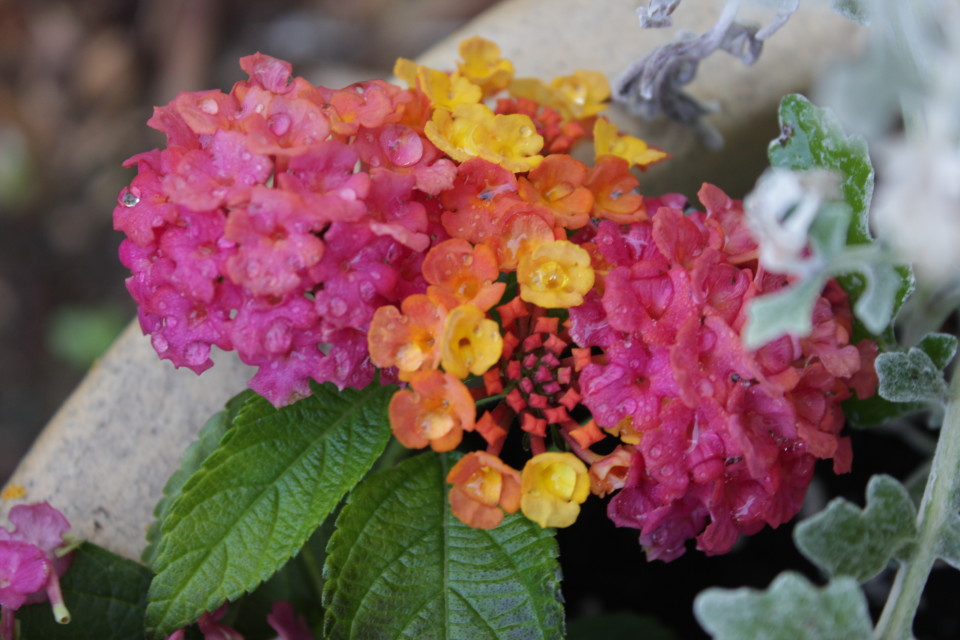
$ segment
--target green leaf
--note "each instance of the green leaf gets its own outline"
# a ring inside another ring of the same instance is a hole
[[[957,352],[958,340],[956,336],[950,334],[936,333],[930,333],[925,336],[917,346],[926,353],[937,368],[942,370],[951,362]]]
[[[311,536],[298,554],[252,593],[240,600],[234,611],[233,623],[236,628],[243,629],[245,639],[250,640],[261,638],[276,638],[276,632],[268,625],[266,618],[276,602],[283,601],[290,603],[299,614],[305,616],[311,627],[318,629],[322,627],[323,611],[320,605],[323,585],[322,568],[326,556],[325,549],[334,530],[335,511],[326,518],[323,523]]]
[[[460,522],[449,510],[445,477],[457,456],[427,453],[411,458],[395,467],[370,476],[352,492],[337,521],[337,529],[330,542],[325,572],[324,603],[326,607],[325,636],[328,640],[369,638],[379,640],[432,638],[454,640],[563,638],[563,610],[560,602],[558,552],[553,529],[543,529],[520,514],[507,515],[500,527],[492,530],[474,529]]]
[[[862,266],[861,271],[865,277],[866,282],[859,295],[855,298],[854,307],[854,313],[870,334],[877,335],[881,333],[890,325],[896,309],[903,303],[900,294],[903,285],[903,281],[897,268],[889,264],[874,264]]]
[[[790,94],[782,99],[779,110],[781,136],[769,144],[768,156],[772,166],[799,170],[824,169],[836,171],[841,177],[841,189],[844,200],[852,212],[853,219],[848,231],[848,244],[860,244],[872,242],[867,216],[874,185],[874,173],[865,141],[860,137],[847,135],[833,113],[827,109],[817,107],[800,94]]]
[[[784,335],[806,336],[812,329],[812,319],[813,309],[825,283],[825,278],[813,277],[774,293],[768,294],[753,299],[748,309],[748,318],[743,337],[744,344],[749,349],[757,348]]]
[[[844,251],[851,220],[851,213],[849,207],[842,203],[833,202],[824,204],[819,211],[809,230],[809,237],[818,254],[826,256],[834,256]]]
[[[156,557],[162,524],[186,482],[201,466],[203,462],[217,447],[243,403],[255,394],[251,391],[244,391],[229,401],[226,409],[212,416],[198,433],[197,440],[190,444],[181,457],[180,468],[170,476],[164,488],[162,497],[154,509],[154,522],[150,525],[146,536],[148,543],[141,556],[141,560],[148,565],[152,565]]]
[[[853,217],[846,238],[847,246],[873,243],[869,228],[869,210],[874,184],[874,172],[865,141],[860,136],[848,136],[832,112],[816,106],[800,94],[792,94],[784,97],[780,105],[779,113],[781,136],[769,144],[768,156],[772,166],[800,170],[823,169],[837,172],[841,179],[841,190],[844,202],[849,206]],[[879,336],[913,290],[914,282],[912,271],[906,266],[892,267],[895,278],[887,268],[878,272],[865,268],[865,277],[850,274],[839,277],[838,281],[851,296],[858,317],[854,340],[869,337],[876,339],[882,344],[892,342],[892,336]],[[881,282],[870,284],[867,293],[868,280],[874,277],[882,278]],[[862,295],[870,295],[866,302],[859,304]]]
[[[945,404],[948,392],[947,385],[940,369],[923,349],[913,346],[906,352],[893,352],[880,354],[876,361],[876,368],[879,379],[878,394],[888,401],[911,403],[915,402]]]
[[[222,603],[253,589],[293,556],[349,489],[360,480],[382,451],[390,435],[386,407],[394,388],[374,385],[362,390],[347,389],[340,391],[330,384],[314,387],[312,396],[278,411],[258,396],[245,403],[218,448],[186,483],[164,522],[147,612],[148,635],[160,639]]]
[[[662,625],[659,621],[652,617],[623,612],[595,615],[578,618],[568,623],[567,640],[677,640],[678,636],[672,631]]]
[[[694,613],[701,626],[717,640],[868,640],[872,638],[872,625],[864,596],[855,580],[846,577],[835,579],[822,589],[816,587],[801,575],[786,571],[776,578],[766,592],[743,588],[735,590],[711,588],[698,595],[694,603]]]
[[[55,623],[49,602],[28,606],[18,611],[17,616],[21,626],[21,640],[102,640],[106,638],[113,640],[142,640],[147,591],[152,574],[145,566],[121,557],[90,543],[84,543],[76,550],[73,564],[60,580],[65,603],[71,612],[71,623],[64,625]]]
[[[881,426],[903,415],[924,410],[928,406],[921,403],[894,403],[875,394],[869,398],[863,399],[852,397],[842,402],[841,406],[847,423],[856,428],[863,429]]]
[[[794,539],[799,550],[830,577],[849,576],[860,582],[865,582],[883,570],[891,559],[908,551],[916,536],[916,509],[906,489],[894,478],[884,475],[874,475],[867,486],[867,506],[863,510],[841,498],[836,498],[820,513],[799,523],[794,530]]]

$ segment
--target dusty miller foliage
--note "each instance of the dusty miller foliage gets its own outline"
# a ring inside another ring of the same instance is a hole
[[[736,19],[741,0],[729,0],[715,25],[700,35],[681,31],[676,41],[660,47],[628,67],[614,83],[614,100],[626,106],[630,112],[649,120],[662,116],[693,128],[707,148],[717,148],[723,145],[722,135],[703,118],[717,108],[699,101],[683,90],[695,78],[700,62],[720,49],[736,58],[749,67],[759,58],[765,41],[780,29],[799,7],[799,0],[777,0],[777,13],[767,25],[747,24]],[[672,26],[671,16],[682,0],[650,0],[647,6],[637,8],[641,28],[663,28]],[[833,0],[832,7],[847,18],[865,21],[865,15],[860,3],[855,0]]]

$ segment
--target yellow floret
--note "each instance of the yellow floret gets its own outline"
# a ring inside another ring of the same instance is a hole
[[[565,527],[574,523],[579,515],[580,507],[590,493],[590,482],[586,467],[582,461],[571,453],[547,452],[538,455],[529,460],[522,471],[521,488],[521,509],[525,516],[544,527]]]
[[[521,299],[545,308],[568,308],[582,304],[584,295],[593,287],[595,276],[591,263],[589,253],[581,247],[569,241],[559,240],[539,244],[532,251],[521,253],[517,274]]]
[[[441,349],[441,363],[445,371],[460,378],[466,378],[469,374],[481,375],[498,362],[502,353],[503,339],[496,322],[487,318],[485,313],[473,304],[465,304],[457,307],[450,312],[446,321]]]

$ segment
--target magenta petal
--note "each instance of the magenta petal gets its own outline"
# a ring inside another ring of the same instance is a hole
[[[15,610],[24,604],[28,595],[43,590],[52,570],[43,550],[35,545],[19,541],[6,540],[0,542],[0,605]]]
[[[63,537],[71,528],[66,518],[56,509],[46,502],[34,504],[13,506],[7,517],[16,529],[5,537],[6,530],[0,527],[0,540],[8,539],[24,542],[35,545],[48,553],[63,544]]]
[[[291,604],[287,602],[275,602],[271,612],[267,617],[267,622],[278,634],[278,640],[316,640],[302,616],[297,616]]]

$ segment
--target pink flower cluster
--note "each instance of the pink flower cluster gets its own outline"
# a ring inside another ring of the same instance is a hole
[[[429,112],[421,93],[374,80],[335,91],[312,85],[302,78],[291,78],[290,64],[258,53],[240,60],[250,80],[238,82],[227,95],[218,91],[182,93],[166,106],[156,108],[149,125],[165,134],[168,146],[129,158],[125,166],[136,167],[139,173],[118,197],[113,226],[127,235],[120,249],[121,261],[133,272],[126,285],[139,306],[139,321],[161,357],[199,373],[211,366],[211,346],[237,351],[243,361],[259,368],[249,385],[279,407],[309,393],[309,379],[362,388],[372,380],[375,371],[367,352],[366,330],[375,310],[426,288],[418,267],[433,238],[445,239],[434,196],[452,185],[457,169],[422,133]]]
[[[72,553],[59,558],[56,551],[64,545],[63,535],[70,529],[70,524],[62,514],[47,502],[36,504],[14,506],[7,515],[13,529],[0,527],[0,620],[0,638],[13,638],[15,625],[13,612],[25,604],[39,603],[49,599],[56,617],[60,623],[69,622],[69,615],[61,594],[59,579],[72,563]]]
[[[740,204],[708,184],[698,194],[707,212],[682,212],[683,199],[665,198],[658,207],[648,200],[651,219],[625,227],[601,221],[592,240],[596,247],[595,264],[604,264],[603,282],[580,307],[571,309],[571,334],[580,345],[601,349],[605,358],[586,366],[580,374],[580,391],[596,422],[629,443],[595,465],[593,474],[605,482],[605,491],[620,490],[609,502],[608,514],[617,525],[637,528],[649,559],[671,560],[685,552],[685,541],[696,536],[698,548],[712,555],[727,552],[739,536],[783,523],[799,511],[817,459],[832,458],[835,472],[847,472],[851,462],[850,440],[838,435],[844,422],[839,403],[850,395],[851,386],[861,398],[872,394],[876,379],[871,364],[877,348],[873,343],[849,344],[852,319],[845,293],[832,281],[816,305],[813,334],[803,339],[784,337],[752,352],[740,340],[748,300],[788,285],[786,277],[764,272],[757,264],[757,248],[745,226]]]

